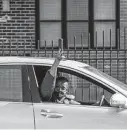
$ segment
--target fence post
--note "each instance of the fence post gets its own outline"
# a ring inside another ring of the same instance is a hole
[[[118,27],[117,32],[117,41],[118,47],[116,48],[120,49],[120,29]]]
[[[39,58],[40,45],[39,40],[37,42],[38,46],[37,51],[38,49],[38,54],[37,54]]]
[[[18,40],[16,40],[17,45],[16,50],[17,48],[17,57],[19,55],[19,51]]]
[[[8,41],[10,45],[10,49],[9,47],[10,51],[10,57],[12,52],[11,49],[12,49],[11,46],[11,40],[9,39]]]
[[[117,36],[118,42],[117,40],[118,45],[117,52],[117,80],[119,77],[119,55],[120,43],[119,30],[118,28],[117,30]]]
[[[44,50],[45,48],[45,56],[46,58],[47,48],[47,44],[46,40],[44,40],[45,46]]]
[[[90,41],[91,43],[90,38],[90,32],[88,35],[88,44],[89,56],[89,66],[90,64]]]
[[[104,71],[104,63],[105,59],[104,61],[105,56],[104,58],[105,50],[105,42],[104,33],[104,29],[103,31],[103,73]]]
[[[124,54],[125,62],[124,66],[125,66],[124,68],[125,72],[124,70],[125,74],[124,73],[125,77],[125,84],[126,82],[126,26],[124,29]]]
[[[32,48],[33,50],[32,46],[33,48],[32,43],[32,36],[30,40],[31,40],[31,57],[33,53],[33,51]]]
[[[104,57],[105,51],[105,40],[104,33],[104,29],[103,31],[103,35],[102,33],[103,39],[103,71],[104,73],[104,69],[105,59],[104,61],[105,55]],[[103,93],[104,96],[104,88],[102,93]]]
[[[54,55],[53,56],[54,49],[54,40],[51,41],[52,45],[52,58]]]
[[[2,56],[4,56],[4,41],[2,39]]]
[[[89,60],[88,58],[89,62],[89,66],[90,64],[90,58],[91,60],[90,55],[90,42],[91,44],[90,37],[90,32],[88,35],[88,44],[89,56]],[[91,86],[89,86],[89,103],[91,100],[91,96],[90,98],[91,92]]]
[[[111,72],[112,60],[111,59],[112,55],[111,57],[112,53],[112,44],[111,40],[112,41],[111,33],[112,33],[110,28],[110,74],[111,76]]]
[[[98,68],[98,60],[97,62],[98,56],[97,57],[98,52],[98,48],[97,37],[97,30],[96,33],[96,68]],[[97,99],[98,87],[96,85],[96,101]]]
[[[76,60],[76,36],[74,36],[74,60]]]
[[[82,63],[83,61],[83,34],[81,34],[81,46],[82,58]]]

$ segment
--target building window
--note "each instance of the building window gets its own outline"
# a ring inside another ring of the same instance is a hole
[[[39,22],[40,27],[40,31],[39,33],[40,37],[39,41],[40,39],[40,45],[42,48],[45,44],[45,40],[46,42],[47,47],[51,47],[52,40],[54,40],[54,45],[53,43],[54,47],[58,46],[58,39],[62,37],[61,34],[61,0],[39,0],[39,12],[40,24]]]
[[[116,15],[119,15],[115,13],[117,12],[116,11],[117,3],[116,1],[118,0],[93,0],[94,9],[93,12],[94,18],[93,16],[94,36],[94,47],[108,47],[113,46],[111,47],[116,47],[116,36],[118,32],[117,31],[117,26],[116,28],[117,23],[117,19]]]
[[[66,12],[67,16],[66,20],[67,30],[67,34],[66,39],[67,39],[66,43],[67,42],[69,47],[74,47],[76,44],[76,47],[81,47],[81,44],[84,43],[83,45],[86,47],[88,46],[88,0],[67,0],[66,7],[67,5]]]
[[[57,47],[58,45],[58,40],[59,38],[63,38],[64,42],[64,46],[65,48],[70,47],[75,47],[79,48],[83,46],[85,48],[108,47],[112,46],[113,47],[117,47],[118,44],[117,39],[118,34],[117,30],[119,27],[119,0],[38,0],[37,3],[37,33],[36,38],[41,42],[39,42],[41,47],[45,47],[45,40],[46,42],[46,46],[49,47]],[[52,41],[53,39],[53,43],[52,45]]]

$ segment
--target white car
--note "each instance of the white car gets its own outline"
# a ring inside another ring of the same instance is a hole
[[[127,92],[127,85],[126,85],[115,79],[88,65],[84,63],[79,62],[70,60],[65,60],[60,62],[58,69],[58,76],[66,76],[69,80],[69,84],[70,88],[69,90],[71,94],[75,95],[75,100],[81,103],[80,105],[72,105],[60,104],[52,102],[42,102],[40,91],[39,87],[42,82],[46,72],[50,68],[54,61],[54,59],[50,58],[43,58],[21,57],[14,57],[10,56],[8,57],[0,57],[0,129],[48,129],[46,128],[53,129],[89,129],[95,128],[97,129],[101,128],[102,129],[110,128],[117,129],[127,128]]]

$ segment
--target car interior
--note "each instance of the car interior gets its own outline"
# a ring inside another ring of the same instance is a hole
[[[68,78],[69,80],[69,93],[74,95],[76,101],[81,103],[81,105],[86,105],[101,106],[105,106],[110,107],[109,100],[110,98],[115,92],[94,80],[90,78],[73,71],[68,70],[70,69],[58,68],[57,72],[57,76],[64,76]],[[35,65],[34,68],[36,75],[38,83],[39,87],[40,86],[44,78],[46,73],[50,68],[49,66],[39,66]],[[41,93],[40,96],[41,98]],[[40,90],[39,91],[40,93]]]

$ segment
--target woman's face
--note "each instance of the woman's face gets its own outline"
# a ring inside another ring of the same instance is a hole
[[[68,82],[64,82],[60,88],[60,92],[63,92],[61,93],[66,94],[68,92],[68,88],[69,88]]]

